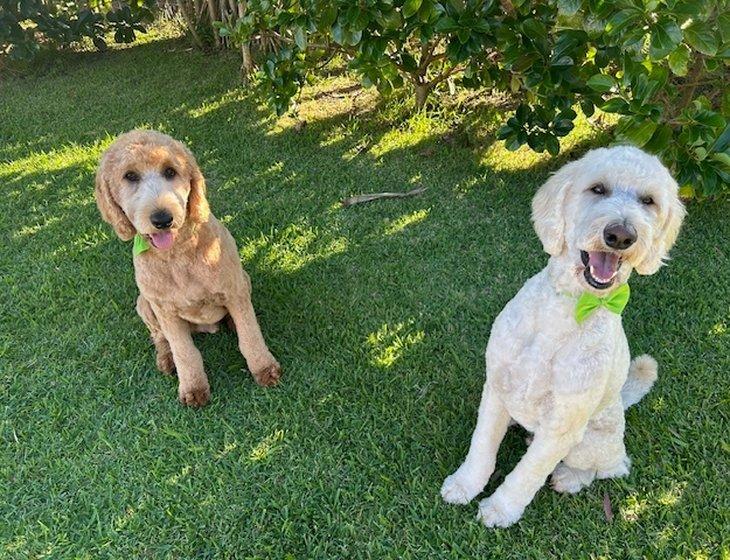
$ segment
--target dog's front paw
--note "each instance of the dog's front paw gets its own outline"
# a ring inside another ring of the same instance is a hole
[[[197,407],[201,407],[207,404],[210,398],[210,388],[207,382],[186,386],[180,385],[179,390],[179,399],[181,403],[187,406]]]
[[[255,382],[259,385],[265,387],[270,387],[276,385],[279,381],[282,372],[280,364],[274,360],[271,364],[252,372]]]
[[[503,503],[494,495],[479,502],[479,511],[476,518],[481,521],[487,528],[500,527],[505,528],[512,525],[521,518],[525,508]]]
[[[440,492],[443,499],[446,503],[455,504],[466,504],[472,500],[482,489],[484,485],[472,479],[460,469],[444,480]]]

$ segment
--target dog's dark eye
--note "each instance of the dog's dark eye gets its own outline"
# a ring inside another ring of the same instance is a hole
[[[640,201],[645,205],[653,205],[654,203],[654,199],[650,196],[643,196],[645,197],[641,197]]]
[[[595,194],[599,195],[603,195],[606,194],[606,188],[603,184],[599,183],[593,185],[590,190]]]
[[[131,171],[129,171],[124,174],[124,178],[128,181],[135,183],[140,181],[140,177],[138,173]]]
[[[177,174],[176,170],[172,167],[168,167],[164,170],[163,174],[166,179],[170,179],[174,178]]]

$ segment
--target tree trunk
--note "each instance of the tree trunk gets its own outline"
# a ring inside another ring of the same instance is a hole
[[[216,0],[208,0],[207,3],[208,7],[208,11],[211,24],[218,19],[215,9],[214,2]],[[216,48],[220,48],[221,44],[221,40],[219,35],[214,32],[213,34]]]
[[[185,22],[192,37],[194,44],[199,48],[203,49],[203,44],[196,30],[196,21],[190,15],[188,9],[188,3],[184,0],[177,0],[178,7],[181,14]]]
[[[251,53],[250,42],[248,41],[241,45],[242,60],[241,73],[243,81],[247,83],[250,76],[251,76],[254,70],[254,65]],[[242,19],[245,15],[247,6],[247,1],[240,1],[238,4],[238,17]]]
[[[423,109],[431,89],[430,85],[427,83],[416,83],[415,86],[416,108],[419,110]]]

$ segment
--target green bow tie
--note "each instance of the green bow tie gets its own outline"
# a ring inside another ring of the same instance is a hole
[[[575,312],[576,321],[580,324],[598,308],[603,307],[616,314],[620,315],[626,306],[630,296],[630,289],[628,284],[623,284],[605,297],[600,297],[588,292],[584,292],[577,301]]]
[[[138,232],[134,237],[133,252],[133,256],[137,256],[146,251],[150,249],[150,243],[141,235]]]

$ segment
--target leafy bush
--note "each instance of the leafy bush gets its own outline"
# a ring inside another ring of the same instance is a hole
[[[455,87],[480,88],[510,94],[518,108],[497,133],[510,150],[525,144],[537,152],[559,153],[559,140],[573,129],[578,107],[590,118],[597,108],[621,116],[615,131],[617,140],[629,142],[660,155],[674,169],[686,196],[704,197],[727,193],[730,176],[730,95],[725,91],[730,45],[730,15],[728,1],[674,0],[336,0],[251,0],[236,24],[218,24],[221,35],[243,45],[252,40],[271,46],[260,65],[260,80],[278,114],[285,112],[309,75],[335,54],[342,54],[365,86],[374,86],[385,95],[408,86],[413,90],[417,108],[423,107],[431,92],[447,83],[452,92]]]
[[[116,43],[128,43],[134,40],[137,32],[144,32],[146,23],[151,22],[154,0],[132,0],[125,5],[114,7],[110,1],[92,0],[88,3],[75,1],[9,0],[0,0],[0,56],[7,56],[12,59],[30,59],[44,46],[52,48],[63,48],[79,42],[84,38],[89,38],[99,50],[104,50],[106,46],[105,34],[112,32]]]

